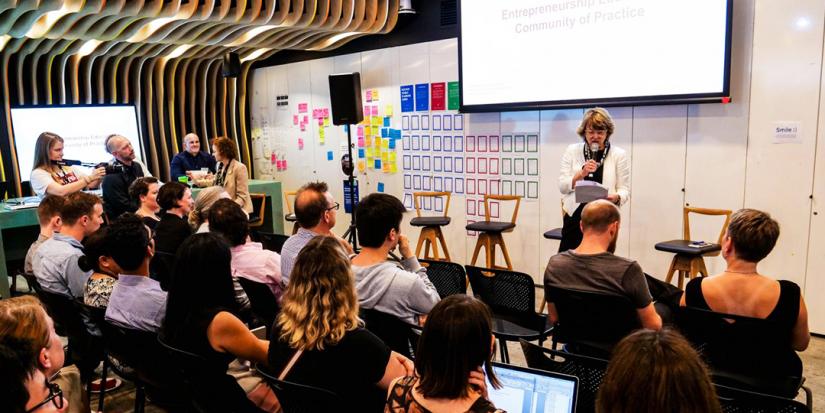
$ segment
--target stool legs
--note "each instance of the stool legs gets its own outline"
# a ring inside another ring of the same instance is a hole
[[[671,262],[665,281],[671,284],[674,273],[678,273],[678,288],[683,289],[684,281],[685,278],[693,279],[697,276],[708,276],[707,270],[702,256],[691,256],[679,254],[676,254]]]
[[[428,259],[441,260],[439,252],[438,244],[440,241],[445,261],[450,261],[450,257],[446,243],[442,232],[439,226],[428,226],[423,228],[422,228],[417,245],[416,252],[416,256],[420,256],[422,246],[424,249],[424,256],[421,258]],[[430,247],[433,251],[433,255],[430,255]]]
[[[482,248],[485,250],[486,266],[488,268],[499,268],[508,270],[512,270],[512,265],[507,248],[501,233],[479,233],[478,238],[474,252],[471,265],[475,266],[479,253]],[[497,245],[501,248],[502,254],[504,258],[506,267],[496,266],[495,261],[496,258],[495,249]]]

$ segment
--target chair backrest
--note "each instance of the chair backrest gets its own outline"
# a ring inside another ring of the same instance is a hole
[[[443,216],[446,217],[448,216],[448,211],[450,203],[451,196],[451,192],[445,191],[440,192],[414,192],[413,195],[414,205],[416,212],[416,217],[421,217],[419,198],[424,197],[431,197],[435,198],[442,197],[446,197],[446,200],[443,212]]]
[[[802,403],[792,399],[754,392],[716,384],[715,386],[718,398],[723,412],[728,413],[761,413],[765,412],[788,413],[808,413],[812,411],[809,407]]]
[[[266,201],[266,194],[262,193],[250,193],[250,196],[253,208],[253,212],[250,214],[250,218],[256,218],[248,223],[250,227],[257,227],[263,225],[265,217]]]
[[[156,338],[159,344],[175,362],[173,367],[177,370],[190,397],[195,410],[201,413],[261,413],[262,411],[251,402],[244,391],[233,377],[228,375],[225,370],[197,354],[173,346],[160,333]]]
[[[516,222],[520,204],[522,197],[517,195],[502,195],[484,194],[485,217],[485,221],[490,222],[490,213],[489,200],[500,201],[515,201],[515,205],[512,216],[510,222],[514,225]]]
[[[554,304],[558,317],[553,336],[554,342],[572,343],[588,347],[591,350],[598,350],[595,354],[610,352],[615,344],[632,331],[641,327],[637,310],[627,297],[562,288],[551,286],[548,292],[547,301]]]
[[[168,291],[175,265],[176,259],[175,254],[156,250],[150,262],[150,277],[158,281],[161,287],[164,291]]]
[[[721,245],[724,236],[728,226],[732,212],[731,210],[701,208],[684,206],[683,209],[683,240],[691,240],[689,218],[689,214],[694,213],[702,215],[715,216],[725,215],[725,220],[723,224],[716,243]],[[709,253],[705,255],[709,256],[716,256],[720,254],[720,251]]]
[[[290,236],[285,235],[266,232],[258,232],[258,238],[262,244],[265,249],[276,252],[280,254],[283,245]]]
[[[249,298],[252,310],[256,316],[264,322],[267,332],[267,336],[269,336],[269,330],[273,324],[280,310],[279,302],[268,285],[250,280],[242,277],[236,277]]]
[[[293,208],[294,204],[294,199],[297,194],[297,191],[284,191],[283,193],[284,195],[285,203],[288,213],[289,214],[290,214],[294,213]],[[290,201],[290,196],[291,198],[292,196],[293,200],[291,203]]]
[[[429,260],[419,259],[421,265],[427,268],[427,276],[434,285],[439,294],[442,299],[448,296],[456,294],[467,294],[467,280],[466,273],[463,266],[459,264],[450,262],[434,260]]]
[[[465,266],[472,290],[474,296],[486,303],[497,317],[505,318],[512,322],[534,330],[544,330],[546,319],[535,312],[535,287],[532,277],[523,273],[501,269],[490,269],[472,266]]]
[[[579,390],[577,404],[577,412],[594,412],[595,404],[597,394],[604,377],[608,364],[608,360],[563,352],[548,349],[519,339],[528,367],[543,370],[571,375],[579,378]]]
[[[157,333],[127,328],[113,324],[107,321],[103,326],[103,330],[107,345],[108,353],[133,369],[135,375],[140,381],[159,389],[174,389],[182,379],[178,371],[174,366],[177,361],[161,346],[157,339]]]
[[[73,299],[65,296],[47,291],[39,288],[37,295],[46,308],[47,312],[54,321],[56,329],[59,335],[66,336],[71,340],[86,337],[86,329],[73,301]]]
[[[364,327],[378,337],[392,350],[409,358],[413,358],[414,350],[416,348],[418,335],[422,331],[392,315],[388,314],[372,309],[360,308],[359,312],[359,316],[364,322]]]
[[[258,370],[275,393],[280,403],[284,413],[307,413],[341,411],[345,405],[340,397],[336,394],[328,390],[316,387],[280,380],[264,368],[259,367]]]

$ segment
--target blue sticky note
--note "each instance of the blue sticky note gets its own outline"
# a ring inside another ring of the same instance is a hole
[[[358,151],[358,157],[361,158],[365,158],[365,152],[364,148],[359,148]]]
[[[383,126],[386,127],[390,127],[391,118],[389,116],[385,116],[383,120]]]
[[[380,182],[377,185],[377,190],[379,193],[383,193],[384,191],[384,183]]]
[[[415,111],[425,111],[429,110],[429,83],[424,83],[422,84],[415,84]]]
[[[374,164],[374,169],[381,169],[381,160],[379,159],[375,159]]]
[[[391,149],[395,149],[396,147],[396,140],[394,139],[390,139],[389,141],[388,148]]]
[[[349,131],[349,127],[348,125],[344,125],[344,133],[348,133]]]
[[[330,161],[334,159],[334,155],[333,151],[328,151],[327,154],[327,160],[331,160]]]
[[[401,112],[414,112],[413,85],[400,85],[401,107]]]
[[[388,138],[389,136],[389,129],[387,128],[382,128],[381,131],[381,137],[384,138]]]
[[[390,129],[390,138],[394,139],[392,140],[400,139],[402,138],[401,131],[400,129]]]

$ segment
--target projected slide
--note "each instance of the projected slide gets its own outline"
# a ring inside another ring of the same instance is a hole
[[[114,133],[126,136],[131,142],[139,159],[143,154],[134,106],[84,106],[82,107],[59,107],[11,108],[11,116],[21,180],[28,182],[33,164],[35,143],[41,132],[48,131],[60,135],[64,140],[64,159],[80,160],[85,163],[96,163],[109,161],[113,158],[104,148],[105,137]]]
[[[726,93],[727,61],[728,0],[722,0],[464,0],[461,4],[461,73],[463,106],[520,104],[524,107],[539,103],[549,106],[574,102],[595,102],[654,96],[685,95],[721,96]]]

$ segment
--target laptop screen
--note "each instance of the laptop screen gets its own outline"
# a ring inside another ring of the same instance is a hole
[[[575,411],[576,398],[578,387],[578,381],[576,377],[544,371],[494,363],[493,368],[503,387],[499,389],[495,389],[488,383],[489,398],[497,408],[512,413],[571,413]]]

